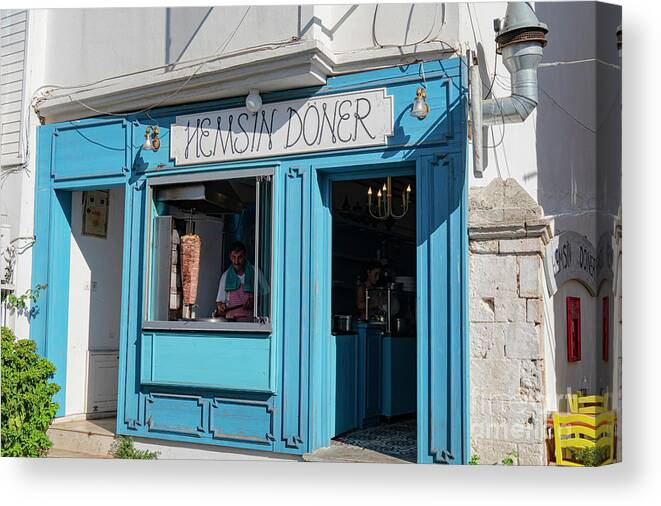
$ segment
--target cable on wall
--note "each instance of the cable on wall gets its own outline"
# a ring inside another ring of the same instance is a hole
[[[169,94],[150,106],[140,110],[132,112],[131,114],[140,114],[152,110],[178,94],[188,85],[193,78],[208,62],[204,60],[186,80],[182,85]],[[223,54],[224,50],[234,37],[251,9],[251,6],[248,6],[237,25],[224,42],[216,51],[219,56]],[[125,117],[127,113],[112,113],[98,110],[86,104],[80,100],[68,95],[69,99],[78,103],[82,106],[94,112],[107,115]]]

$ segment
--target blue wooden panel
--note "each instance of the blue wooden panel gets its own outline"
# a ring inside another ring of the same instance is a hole
[[[141,384],[177,385],[187,387],[194,387],[265,392],[270,391],[269,379],[270,375],[270,336],[239,334],[223,334],[210,332],[204,334],[170,333],[146,333],[142,335],[140,374]]]
[[[53,132],[51,174],[55,181],[87,178],[103,176],[123,175],[129,168],[130,149],[128,143],[131,124],[123,119],[115,119],[83,124],[72,123],[65,126],[58,126]]]
[[[416,412],[416,339],[412,337],[400,337],[384,336],[382,343],[383,348],[382,375],[382,414],[389,417]]]
[[[265,402],[222,398],[214,398],[211,404],[210,419],[210,431],[214,439],[226,441],[232,441],[271,446],[275,438],[273,434],[273,411],[269,403]]]
[[[123,263],[124,275],[122,279],[122,301],[120,311],[120,362],[118,386],[117,430],[125,427],[132,431],[141,427],[145,419],[144,408],[141,404],[139,373],[140,354],[137,345],[142,319],[143,294],[141,289],[144,264],[143,241],[145,230],[145,180],[137,180],[127,187],[125,193],[124,254]]]
[[[152,393],[145,397],[145,411],[147,431],[154,433],[171,433],[197,437],[201,437],[205,433],[204,418],[204,409],[205,403],[202,397],[198,396],[175,395],[160,393]]]
[[[381,408],[381,371],[383,326],[379,325],[359,323],[357,326],[358,338],[358,426],[362,428],[376,425],[380,422]]]
[[[48,283],[48,261],[50,253],[49,248],[51,199],[53,194],[50,184],[50,157],[45,155],[51,151],[52,139],[52,132],[50,127],[45,126],[37,128],[37,144],[35,197],[34,210],[35,219],[34,228],[35,237],[39,239],[35,241],[32,250],[32,288]],[[38,311],[32,316],[30,324],[30,338],[36,342],[37,350],[41,355],[45,355],[48,334],[47,303],[50,297],[49,291],[45,290],[41,295],[40,299],[35,307]]]
[[[331,437],[348,431],[358,426],[357,413],[358,351],[358,337],[355,333],[347,335],[331,335],[331,341],[330,358],[331,390],[336,395],[331,395],[331,405],[329,411],[332,418],[331,427],[334,427]]]
[[[59,392],[54,396],[54,400],[59,405],[57,415],[64,415],[66,396],[67,343],[68,335],[68,304],[62,305],[62,301],[69,301],[69,282],[70,262],[68,261],[71,241],[71,192],[59,191],[52,191],[50,202],[51,232],[48,237],[50,254],[48,264],[47,290],[50,296],[45,301],[48,318],[48,333],[44,356],[52,361],[56,368],[53,381],[61,387]],[[68,260],[63,262],[63,257]]]
[[[418,215],[417,277],[418,281],[418,411],[418,461],[454,464],[465,463],[468,457],[467,382],[467,342],[465,301],[466,235],[465,207],[466,195],[466,175],[462,154],[439,154],[422,160],[418,172],[419,201],[422,208]]]
[[[307,383],[309,324],[309,237],[310,233],[309,206],[309,194],[310,176],[309,171],[297,166],[284,168],[279,176],[285,180],[281,186],[285,193],[285,201],[283,221],[283,240],[280,263],[282,270],[283,289],[280,295],[280,304],[283,309],[282,322],[282,421],[281,432],[277,444],[279,451],[299,453],[307,448],[308,443],[307,430]]]

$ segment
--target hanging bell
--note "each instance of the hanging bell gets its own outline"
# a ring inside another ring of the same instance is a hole
[[[426,102],[426,90],[422,87],[418,87],[416,92],[416,96],[413,102],[411,113],[411,117],[412,116],[421,120],[425,118],[429,112],[429,106]]]

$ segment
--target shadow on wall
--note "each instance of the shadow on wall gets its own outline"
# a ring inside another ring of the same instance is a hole
[[[620,6],[591,2],[536,3],[537,16],[550,27],[549,40],[539,72],[539,101],[536,126],[537,142],[537,195],[546,215],[554,218],[556,234],[573,231],[586,236],[595,246],[603,234],[613,234],[621,207],[621,74],[616,35],[617,27],[622,24]],[[554,296],[556,378],[557,395],[564,395],[568,387],[575,389],[585,386],[590,390],[612,389],[613,366],[616,361],[612,355],[607,362],[602,358],[603,314],[603,298],[608,296],[609,332],[613,330],[613,296],[609,283],[593,296],[578,281],[569,281]],[[582,318],[582,356],[580,361],[569,363],[567,357],[567,316],[566,300],[568,296],[580,297]]]
[[[550,26],[549,40],[539,72],[539,100],[536,129],[537,135],[537,189],[538,199],[546,214],[556,216],[556,230],[570,230],[585,227],[587,223],[581,224],[581,212],[616,215],[621,201],[621,71],[613,66],[621,64],[617,48],[616,29],[621,23],[621,10],[619,6],[589,2],[552,2],[536,4],[537,16]],[[604,230],[591,230],[588,235],[594,243]],[[586,62],[548,66],[544,64],[590,59]],[[607,63],[598,63],[595,58]]]

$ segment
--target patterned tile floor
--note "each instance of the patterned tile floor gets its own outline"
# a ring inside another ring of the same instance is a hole
[[[411,462],[416,462],[416,418],[389,423],[383,423],[375,427],[352,431],[335,437],[332,442],[333,445],[363,448]]]

